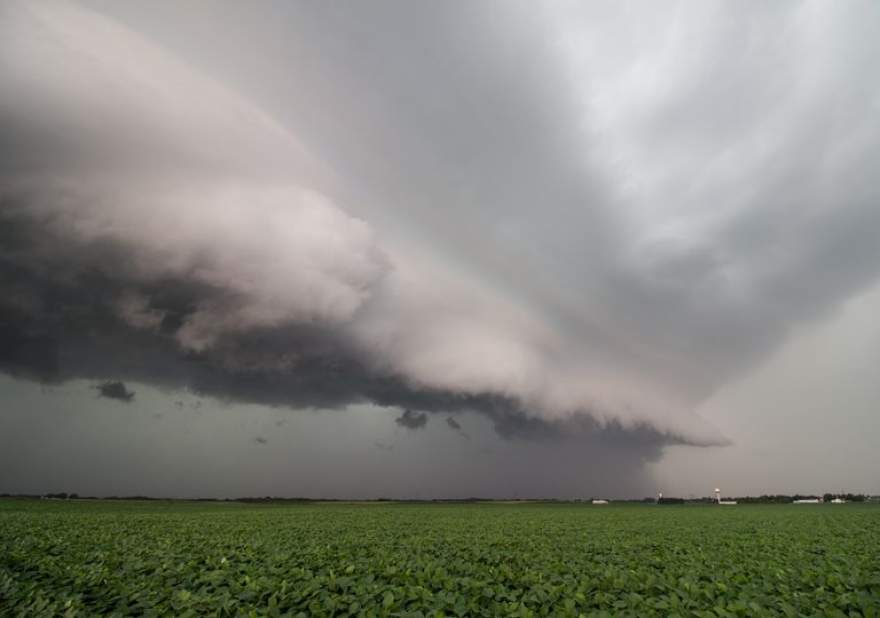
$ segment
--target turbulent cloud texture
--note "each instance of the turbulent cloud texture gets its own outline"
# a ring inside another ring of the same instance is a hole
[[[50,382],[79,378],[138,381],[250,402],[324,408],[364,402],[407,409],[396,422],[411,429],[425,425],[424,412],[479,411],[505,436],[572,437],[632,445],[650,460],[664,443],[722,444],[726,439],[692,412],[699,402],[772,350],[795,325],[823,315],[875,279],[880,269],[880,184],[872,171],[880,162],[880,81],[869,71],[880,52],[879,9],[870,3],[753,5],[702,3],[642,6],[637,15],[615,4],[374,3],[344,7],[287,3],[234,20],[241,6],[230,6],[230,22],[263,34],[250,61],[232,44],[212,50],[231,61],[207,67],[192,43],[159,45],[133,26],[77,6],[9,2],[0,11],[0,358],[0,369],[11,375]],[[247,82],[256,66],[263,67],[261,84]]]

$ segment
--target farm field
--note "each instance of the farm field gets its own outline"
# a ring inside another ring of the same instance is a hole
[[[45,501],[0,500],[0,616],[63,615],[240,615],[561,616],[626,614],[635,616],[880,615],[880,505],[741,505],[736,507],[517,503],[437,504],[371,503],[242,504],[236,503]]]

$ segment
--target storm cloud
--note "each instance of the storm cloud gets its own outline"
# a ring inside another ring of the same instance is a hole
[[[0,370],[15,377],[55,383],[76,379],[125,380],[250,403],[321,409],[363,403],[405,409],[397,425],[422,428],[431,412],[478,411],[505,437],[572,441],[604,451],[615,446],[638,462],[656,460],[667,444],[720,445],[727,439],[694,411],[703,400],[767,356],[797,327],[828,315],[880,274],[880,186],[873,171],[880,163],[879,80],[869,75],[880,48],[877,6],[821,4],[735,5],[711,3],[641,6],[638,19],[617,5],[381,2],[348,7],[287,3],[248,9],[231,4],[214,40],[160,25],[163,10],[148,16],[135,6],[115,10],[10,2],[0,9],[0,132]],[[260,43],[247,58],[240,51],[238,26]],[[183,6],[179,24],[199,23]]]
[[[134,399],[135,393],[127,388],[123,382],[115,381],[108,381],[96,386],[101,396],[110,399],[118,400],[126,403],[130,402]]]
[[[413,430],[424,428],[427,423],[427,414],[414,412],[415,411],[406,408],[399,417],[395,419],[395,423],[400,426]]]

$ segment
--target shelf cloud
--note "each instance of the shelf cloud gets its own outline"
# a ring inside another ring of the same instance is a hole
[[[366,402],[403,409],[397,425],[418,430],[431,414],[472,410],[488,416],[502,436],[538,439],[570,436],[629,445],[654,460],[663,444],[723,445],[727,439],[694,412],[701,401],[775,350],[795,326],[821,318],[874,280],[880,270],[880,186],[873,171],[880,163],[880,81],[866,73],[880,49],[876,28],[851,5],[783,5],[767,7],[701,3],[686,11],[650,6],[643,27],[612,6],[441,3],[429,7],[390,2],[340,8],[302,4],[274,7],[290,31],[288,85],[273,91],[272,64],[262,77],[249,77],[247,59],[212,66],[185,44],[163,46],[136,26],[75,5],[9,2],[0,11],[0,349],[0,371],[49,383],[81,378],[102,381],[101,396],[127,401],[133,396],[124,383],[144,383],[244,402],[321,409]],[[277,54],[275,25],[258,11],[249,27],[265,32],[265,51],[256,53]]]

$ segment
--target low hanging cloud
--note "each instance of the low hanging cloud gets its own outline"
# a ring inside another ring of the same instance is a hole
[[[134,399],[135,393],[127,388],[123,382],[117,381],[108,381],[96,386],[101,397],[121,401],[126,403],[130,402]]]
[[[453,431],[459,435],[464,438],[469,439],[468,435],[462,428],[461,424],[453,417],[450,416],[446,418],[446,425]]]
[[[0,23],[0,125],[5,135],[0,162],[0,371],[46,382],[111,376],[240,401],[331,409],[362,402],[406,409],[396,423],[414,429],[427,423],[427,412],[480,411],[503,436],[541,439],[573,436],[645,446],[640,456],[651,460],[665,443],[724,444],[725,438],[692,411],[709,395],[769,353],[796,324],[823,316],[877,277],[880,188],[871,171],[880,158],[877,120],[869,108],[878,80],[854,80],[831,69],[869,66],[872,46],[843,45],[846,28],[864,28],[853,15],[829,6],[819,22],[795,9],[733,19],[720,7],[691,12],[680,27],[699,35],[705,25],[728,24],[703,55],[672,47],[621,47],[617,55],[598,54],[591,44],[617,48],[594,24],[588,9],[504,7],[466,12],[457,2],[422,10],[397,4],[347,10],[292,8],[295,44],[318,49],[319,77],[294,62],[296,118],[275,119],[235,88],[121,24],[75,5],[8,3]],[[737,43],[755,27],[766,53],[742,59]],[[792,42],[776,48],[767,33],[793,20]],[[649,61],[665,83],[648,90],[638,72]],[[842,45],[813,48],[820,21]],[[636,36],[629,21],[611,19],[620,41]],[[662,13],[650,12],[661,34],[669,26]],[[375,34],[367,47],[357,45],[364,28]],[[781,70],[760,66],[767,54]],[[413,36],[383,36],[404,29]]]
[[[425,413],[414,412],[413,410],[407,409],[402,412],[402,415],[395,419],[395,423],[400,426],[412,430],[421,429],[425,427],[427,423],[427,414]]]

